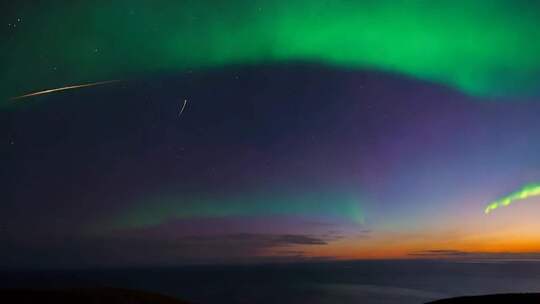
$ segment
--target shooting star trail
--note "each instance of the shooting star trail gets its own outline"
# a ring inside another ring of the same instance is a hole
[[[51,89],[30,93],[24,95],[18,96],[11,98],[11,100],[17,100],[21,99],[26,98],[43,95],[57,92],[62,91],[81,88],[96,86],[108,84],[118,82],[122,80],[110,80],[108,81],[104,81],[91,83],[76,85],[67,86],[58,88]]]
[[[187,104],[187,99],[185,99],[183,104],[179,112],[178,117],[180,117],[182,115]]]

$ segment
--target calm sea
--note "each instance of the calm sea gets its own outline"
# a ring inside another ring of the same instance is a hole
[[[0,287],[88,287],[105,286],[137,289],[157,292],[178,297],[196,303],[285,303],[403,303],[424,303],[431,300],[448,297],[494,293],[519,292],[540,292],[540,263],[534,262],[464,263],[431,261],[362,261],[360,262],[341,262],[238,266],[196,266],[167,268],[67,271],[42,271],[36,272],[4,271],[0,272]]]

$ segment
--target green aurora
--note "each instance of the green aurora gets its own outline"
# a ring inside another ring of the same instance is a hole
[[[532,197],[540,195],[540,184],[530,184],[525,186],[519,190],[501,198],[489,204],[485,209],[485,215],[496,209],[500,207],[505,207],[509,205],[515,201],[522,200]]]
[[[231,65],[299,62],[311,62],[346,68],[378,70],[435,82],[455,88],[469,94],[487,97],[530,96],[539,92],[540,74],[540,34],[536,22],[540,17],[540,2],[503,0],[431,1],[411,0],[327,1],[294,0],[288,1],[139,1],[74,1],[62,6],[49,2],[30,5],[20,2],[18,9],[11,9],[7,14],[17,26],[2,29],[3,41],[0,59],[2,66],[0,91],[4,106],[8,98],[34,91],[81,83],[138,77],[153,73],[226,67]]]
[[[277,197],[273,195],[265,195],[259,194],[243,195],[221,198],[214,198],[206,196],[196,197],[184,197],[175,195],[155,197],[141,200],[103,223],[99,224],[99,229],[127,229],[148,227],[155,226],[170,221],[181,219],[214,218],[257,216],[287,216],[324,217],[337,218],[359,224],[364,222],[364,213],[361,207],[361,200],[355,195],[320,193],[310,193],[312,194],[285,196]]]

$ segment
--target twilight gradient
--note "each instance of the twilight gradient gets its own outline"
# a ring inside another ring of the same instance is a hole
[[[0,4],[3,19],[0,65],[0,184],[6,189],[0,203],[0,267],[66,267],[291,261],[319,259],[383,258],[532,257],[540,252],[539,196],[530,196],[522,203],[485,215],[484,206],[526,185],[540,183],[540,40],[538,28],[540,9],[536,1],[304,1],[95,1],[22,1]],[[10,97],[40,90],[118,79],[122,81],[9,101]]]
[[[7,140],[3,145],[7,161],[2,181],[8,191],[8,200],[1,205],[2,238],[7,245],[1,258],[9,264],[36,263],[40,265],[164,264],[319,258],[403,258],[422,250],[456,250],[485,253],[537,251],[539,225],[534,216],[540,204],[525,203],[485,216],[483,211],[485,204],[531,181],[540,181],[539,103],[485,103],[446,88],[383,73],[338,70],[309,65],[272,65],[170,75],[118,85],[46,96],[31,100],[3,113]],[[185,98],[190,101],[179,118],[178,109]]]

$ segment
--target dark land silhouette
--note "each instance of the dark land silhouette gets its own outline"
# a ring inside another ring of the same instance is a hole
[[[523,294],[500,294],[480,296],[473,296],[459,297],[447,299],[439,300],[427,303],[425,304],[500,304],[519,304],[540,303],[540,294],[536,293],[527,293]]]
[[[49,289],[45,290],[33,289],[6,289],[0,290],[0,303],[16,303],[65,304],[71,303],[86,304],[98,304],[102,303],[113,304],[189,304],[187,302],[170,297],[154,293],[126,289],[106,288],[88,288],[84,289]]]

